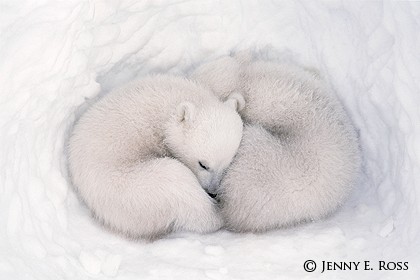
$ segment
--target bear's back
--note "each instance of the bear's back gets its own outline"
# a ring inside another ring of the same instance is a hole
[[[154,76],[132,82],[109,93],[89,108],[81,117],[75,126],[69,142],[70,157],[82,157],[85,166],[80,168],[87,170],[94,168],[98,169],[120,168],[140,160],[147,160],[153,157],[160,157],[167,156],[167,151],[164,144],[163,133],[165,123],[171,115],[175,113],[176,107],[181,101],[188,101],[201,103],[201,99],[210,98],[211,93],[203,89],[195,83],[180,77],[168,76]]]

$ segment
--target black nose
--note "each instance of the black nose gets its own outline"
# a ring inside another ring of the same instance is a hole
[[[216,194],[207,192],[208,195],[212,198],[218,203],[220,202],[220,197]]]
[[[213,193],[207,192],[208,195],[212,198],[216,198],[217,196],[218,195]]]

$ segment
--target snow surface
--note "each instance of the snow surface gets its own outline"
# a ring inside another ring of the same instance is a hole
[[[235,279],[310,279],[314,278],[345,279],[420,279],[420,58],[420,2],[357,2],[211,1],[153,1],[11,0],[0,3],[0,279]],[[208,235],[180,233],[152,243],[126,240],[108,232],[91,219],[90,213],[74,194],[68,181],[64,148],[69,129],[86,101],[134,77],[157,72],[186,73],[202,62],[246,48],[252,48],[268,58],[276,59],[277,53],[287,53],[305,65],[319,68],[336,90],[359,131],[364,158],[364,175],[347,204],[335,215],[323,221],[257,235],[251,234],[236,234],[223,231]],[[314,260],[320,265],[322,261],[370,261],[375,271],[357,271],[305,272],[302,265],[307,258]],[[408,271],[378,271],[377,260],[410,262]]]

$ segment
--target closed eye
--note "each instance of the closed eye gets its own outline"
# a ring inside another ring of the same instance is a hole
[[[210,168],[204,164],[200,161],[199,160],[199,164],[202,169],[207,170]]]

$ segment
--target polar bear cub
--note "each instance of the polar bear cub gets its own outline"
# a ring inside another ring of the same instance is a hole
[[[225,170],[229,165],[237,151],[241,140],[243,127],[241,118],[237,113],[244,105],[243,96],[234,93],[223,103],[216,98],[213,93],[196,83],[183,78],[170,76],[154,76],[133,82],[122,88],[112,91],[88,109],[81,117],[75,125],[69,140],[69,169],[73,184],[87,205],[98,219],[109,228],[133,238],[155,238],[168,232],[184,230],[203,233],[218,230],[223,224],[213,199],[208,196],[205,190],[212,192],[219,183]]]
[[[320,78],[316,72],[291,64],[276,63],[253,59],[251,54],[245,52],[233,57],[225,57],[201,66],[191,76],[214,91],[222,100],[234,92],[241,92],[245,98],[246,106],[240,113],[245,124],[243,138],[237,155],[225,175],[217,192],[221,202],[221,212],[226,222],[226,227],[235,231],[250,231],[259,232],[294,224],[303,221],[320,219],[337,209],[357,181],[361,164],[361,159],[357,134],[346,113],[331,90]]]

